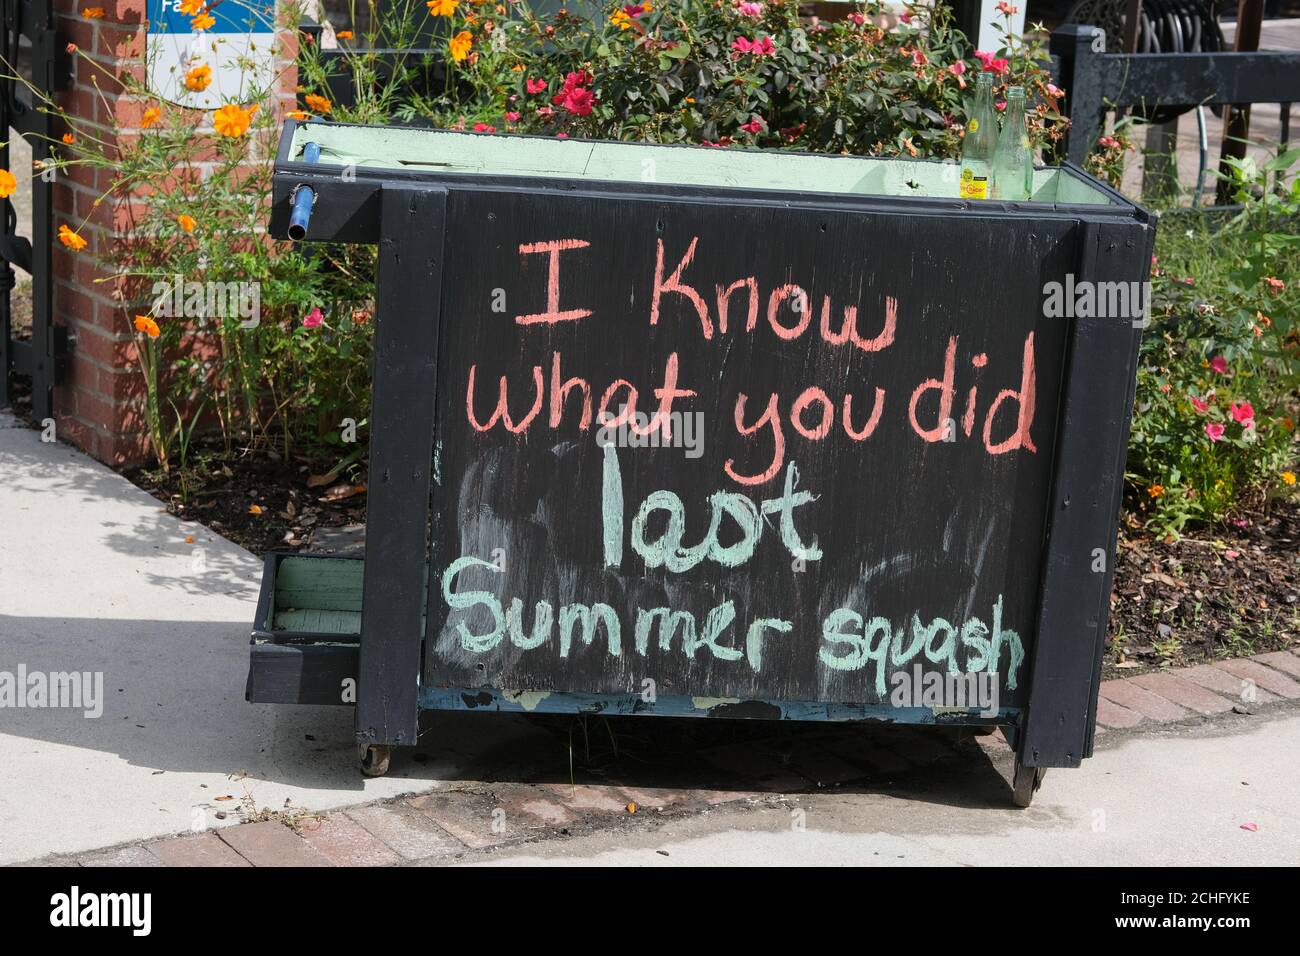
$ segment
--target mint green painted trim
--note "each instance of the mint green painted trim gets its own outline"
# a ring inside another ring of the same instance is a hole
[[[363,561],[303,556],[293,556],[282,559],[277,568],[272,612],[273,626],[278,629],[315,629],[286,624],[287,615],[292,612],[315,611],[336,611],[355,612],[358,616],[361,610]]]
[[[354,639],[348,643],[355,643],[361,629],[361,611],[332,610],[308,608],[279,611],[274,618],[273,630],[309,633],[349,635]]]
[[[299,161],[305,142],[314,141],[321,146],[321,164],[379,169],[669,184],[837,194],[957,198],[958,164],[851,156],[815,155],[778,151],[666,146],[653,144],[477,134],[405,127],[349,126],[310,122],[296,127],[289,157]],[[1109,195],[1056,168],[1043,168],[1034,173],[1034,201],[1098,205],[1118,205]]]

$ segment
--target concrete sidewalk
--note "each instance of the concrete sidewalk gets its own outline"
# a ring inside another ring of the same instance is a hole
[[[402,760],[385,779],[363,780],[356,768],[350,708],[250,706],[244,699],[250,637],[262,561],[200,525],[182,522],[166,513],[160,502],[67,444],[41,443],[39,434],[0,411],[0,672],[103,672],[103,716],[88,720],[80,709],[0,709],[0,864],[238,822],[240,801],[262,808],[332,808],[438,787],[451,768]],[[476,734],[472,752],[483,753],[514,731],[496,724],[489,740]],[[519,734],[536,733],[520,723]]]

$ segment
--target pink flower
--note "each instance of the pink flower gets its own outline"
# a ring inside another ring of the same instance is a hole
[[[756,135],[765,131],[766,125],[762,119],[756,116],[747,123],[742,124],[740,128],[746,132]]]
[[[994,53],[984,51],[976,50],[973,55],[981,62],[983,69],[989,69],[995,57]]]
[[[1218,374],[1227,374],[1228,370],[1228,364],[1225,358],[1220,355],[1210,360],[1209,367]]]
[[[553,116],[555,111],[551,106],[542,106],[536,110],[537,115],[543,119],[547,119]]]
[[[511,123],[517,123],[521,117],[521,113],[514,111],[509,111],[505,113],[505,119]]]
[[[323,315],[319,307],[315,307],[311,311],[303,320],[302,324],[304,328],[317,328],[323,324]]]
[[[1098,145],[1107,148],[1117,148],[1120,144],[1115,138],[1108,136],[1103,136],[1098,139]]]
[[[1285,288],[1285,281],[1272,276],[1264,277],[1264,281],[1270,288],[1271,293],[1278,296]]]
[[[1204,413],[1207,411],[1209,406],[1207,402],[1194,396],[1189,396],[1191,404],[1197,412]]]
[[[556,139],[565,139],[569,138],[567,133],[560,132],[556,134]]]
[[[775,55],[775,48],[769,36],[765,36],[757,40],[750,40],[742,36],[737,38],[731,46],[738,53],[751,53],[757,56]]]
[[[960,60],[953,63],[947,67],[948,72],[955,76],[960,76],[966,72],[966,64]]]
[[[548,87],[548,82],[544,80],[531,78],[526,80],[526,89],[529,94],[536,94],[546,91]]]
[[[917,66],[924,66],[928,61],[927,57],[920,49],[912,51],[912,57],[913,63]]]
[[[848,20],[858,26],[863,26],[866,22],[866,18],[862,13],[854,12],[847,15]]]
[[[1007,16],[1011,16],[1018,12],[1018,8],[1011,5],[1003,0],[1001,0],[996,6],[997,11]]]
[[[1230,407],[1232,418],[1238,423],[1247,428],[1252,427],[1254,419],[1254,413],[1253,408],[1250,402],[1244,402],[1240,404],[1232,403]]]
[[[1205,431],[1207,435],[1212,442],[1216,442],[1222,439],[1226,428],[1222,424],[1216,423],[1207,423],[1205,427]]]
[[[905,12],[899,15],[899,19],[902,23],[906,24],[910,24],[913,18],[913,14],[909,11],[905,11]]]
[[[995,58],[990,62],[986,68],[999,75],[1007,73],[1009,69],[1009,61],[1005,58]]]
[[[642,4],[637,4],[633,5],[627,5],[623,7],[623,12],[628,16],[632,18],[638,18],[646,12],[644,9]]]
[[[495,127],[485,123],[479,122],[474,125],[473,131],[477,133],[493,133],[496,131]]]
[[[996,110],[1000,111],[1004,111],[1007,105],[1005,100],[996,101],[994,105]]]
[[[1058,98],[1064,95],[1064,91],[1053,84],[1049,82],[1046,87],[1048,94],[1053,98]]]
[[[737,10],[741,16],[743,16],[757,19],[762,17],[763,13],[763,6],[761,3],[749,2],[742,2],[738,4]]]

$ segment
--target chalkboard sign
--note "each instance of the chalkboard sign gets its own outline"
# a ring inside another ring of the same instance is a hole
[[[737,202],[713,203],[511,190],[464,190],[449,193],[436,405],[433,511],[423,685],[638,694],[651,680],[658,693],[709,699],[883,702],[896,672],[996,672],[1004,706],[1024,703],[1038,611],[1044,540],[1068,322],[1043,317],[1041,290],[1076,267],[1081,254],[1077,223],[1066,218],[1025,220],[929,210],[923,215]]]
[[[1155,220],[1117,193],[1073,167],[1035,169],[1031,202],[967,202],[956,196],[956,164],[307,122],[286,124],[275,165],[272,235],[379,246],[365,560],[268,555],[251,651],[249,700],[354,704],[363,773],[383,773],[390,748],[416,742],[421,709],[999,725],[1016,755],[1013,799],[1027,806],[1045,767],[1077,766],[1091,751],[1137,355]]]

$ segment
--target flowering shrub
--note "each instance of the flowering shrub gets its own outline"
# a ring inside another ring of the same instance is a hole
[[[844,19],[827,22],[800,17],[796,0],[687,0],[614,6],[599,23],[565,10],[542,20],[527,5],[405,0],[366,38],[369,48],[400,47],[415,42],[423,17],[432,16],[447,42],[448,76],[443,88],[422,91],[417,79],[428,64],[409,59],[381,70],[375,53],[348,50],[340,70],[374,81],[355,84],[356,102],[345,107],[327,101],[327,72],[317,50],[307,49],[302,67],[306,87],[319,98],[316,113],[353,121],[423,120],[442,127],[566,136],[937,158],[959,154],[971,77],[981,69],[996,74],[999,103],[1009,85],[1023,85],[1037,102],[1030,115],[1031,134],[1040,145],[1060,137],[1063,130],[1056,107],[1061,91],[1050,85],[1044,52],[1038,44],[1010,39],[1000,50],[969,52],[965,39],[951,28],[946,6],[922,0],[912,4],[894,29],[885,29],[886,11],[877,1],[855,4]]]
[[[1238,198],[1246,209],[1214,232],[1198,217],[1188,225],[1178,219],[1162,224],[1158,254],[1152,267],[1153,323],[1144,335],[1128,467],[1134,500],[1156,531],[1178,533],[1188,522],[1249,519],[1245,516],[1277,496],[1295,494],[1297,465],[1296,420],[1300,412],[1300,293],[1292,277],[1300,274],[1300,237],[1295,224],[1300,208],[1300,180],[1281,192],[1260,188],[1269,173],[1284,173],[1300,156],[1299,149],[1256,171],[1247,160],[1239,164]]]

